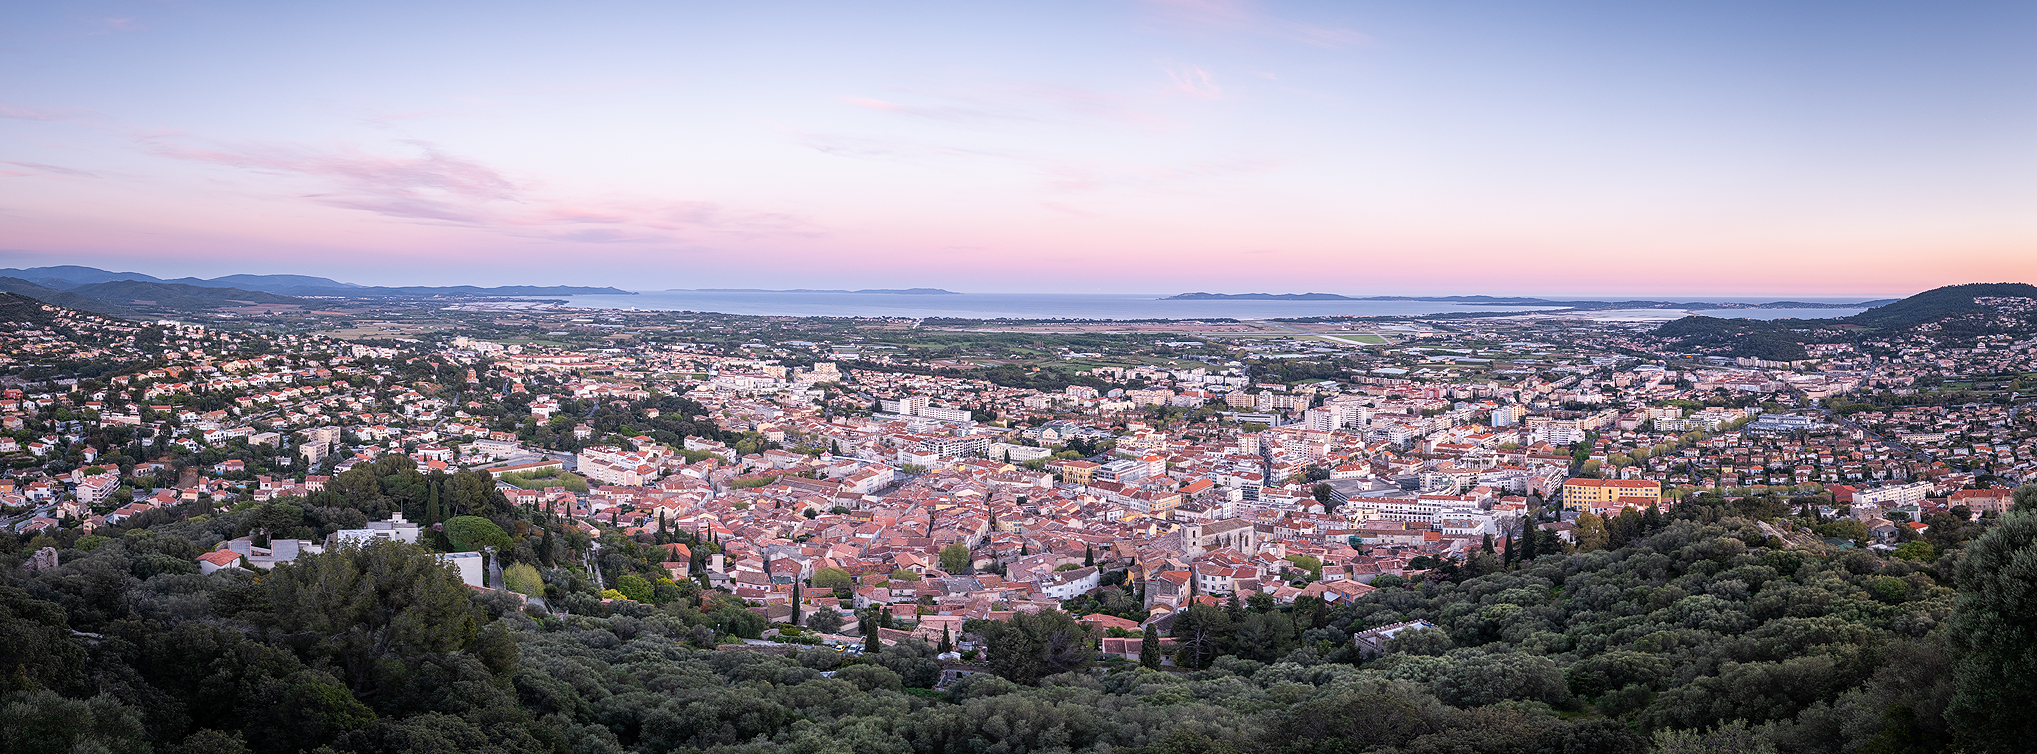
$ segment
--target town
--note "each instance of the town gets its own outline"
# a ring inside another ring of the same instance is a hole
[[[1024,688],[1128,677],[1158,689],[1230,677],[1262,684],[1331,668],[1420,683],[1397,692],[1471,709],[1506,699],[1587,713],[1575,724],[1525,710],[1547,736],[1669,741],[1724,714],[1811,715],[1810,696],[1736,712],[1697,711],[1732,675],[1595,679],[1607,657],[1656,657],[1682,641],[1704,648],[1683,667],[1700,668],[1752,624],[1851,614],[1889,635],[1924,636],[1946,620],[1950,575],[1975,541],[2037,503],[2037,423],[2024,411],[2037,369],[2029,300],[1951,288],[1921,294],[1934,326],[1749,325],[1631,310],[1158,322],[800,318],[586,309],[493,299],[328,305],[319,315],[222,310],[173,319],[129,319],[7,295],[0,401],[0,549],[19,561],[16,582],[69,605],[77,637],[151,634],[93,607],[92,579],[122,579],[141,606],[192,590],[235,631],[325,631],[301,620],[378,621],[326,596],[296,603],[306,618],[258,607],[405,572],[392,615],[481,616],[510,630],[405,652],[404,668],[490,651],[556,658],[560,639],[740,659],[921,705],[973,704]],[[392,693],[413,671],[374,671],[341,643],[302,654],[355,696]],[[655,746],[643,731],[616,726],[576,729],[583,744]],[[333,732],[262,733],[262,750],[294,751]],[[494,707],[539,736],[561,725]],[[1600,655],[1605,640],[1644,628],[1629,650]],[[1161,735],[1179,723],[1133,723],[1122,736]],[[386,725],[425,725],[390,701]],[[781,731],[729,727],[696,742]],[[1835,633],[1821,652],[1867,641]]]
[[[2037,422],[2017,403],[2037,363],[2037,340],[2000,337],[1947,348],[1924,332],[1820,348],[1819,358],[1787,363],[1676,352],[1651,343],[1633,322],[1537,317],[1328,323],[1282,337],[1163,334],[1118,337],[1112,345],[1170,355],[1059,352],[1012,385],[971,375],[966,356],[873,350],[864,337],[766,342],[749,331],[785,330],[779,318],[725,318],[701,330],[717,343],[637,342],[605,335],[596,348],[474,338],[449,327],[421,338],[377,339],[173,321],[131,323],[45,306],[47,319],[6,336],[10,363],[99,362],[97,376],[13,381],[1,401],[10,467],[0,489],[9,529],[32,546],[58,535],[90,536],[150,510],[188,506],[223,510],[318,498],[336,476],[396,459],[422,476],[483,472],[511,505],[554,515],[594,542],[675,543],[644,575],[730,593],[773,625],[825,609],[850,616],[877,606],[926,636],[951,633],[964,621],[1063,607],[1165,632],[1184,603],[1239,598],[1338,602],[1439,567],[1490,568],[1491,557],[1606,546],[1608,521],[1672,513],[1681,501],[1773,497],[1824,523],[1775,531],[1785,541],[1896,552],[1951,516],[1967,522],[2009,509],[2014,485],[2037,469]],[[680,338],[686,324],[639,313],[567,311],[546,327],[614,320],[625,336],[654,328]],[[200,557],[208,571],[290,561],[244,536]],[[852,588],[801,591],[819,575],[846,576]],[[304,540],[299,551],[317,551],[341,535],[336,528]],[[431,525],[446,517],[420,508],[400,512]],[[630,574],[600,567],[595,579],[609,585]],[[527,546],[500,559],[538,563]],[[1358,326],[1373,343],[1335,336]]]

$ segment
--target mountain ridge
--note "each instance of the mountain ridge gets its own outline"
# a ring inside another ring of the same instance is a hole
[[[87,285],[125,281],[171,284],[296,296],[340,297],[465,296],[544,296],[598,294],[630,294],[634,292],[611,287],[569,286],[367,286],[320,277],[290,274],[236,274],[207,279],[192,277],[165,279],[141,273],[112,271],[76,265],[59,265],[45,267],[0,269],[0,276],[11,277],[56,290],[74,290]]]

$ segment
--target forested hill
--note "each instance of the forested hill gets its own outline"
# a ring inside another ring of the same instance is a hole
[[[2037,286],[2021,283],[1975,283],[1936,288],[1844,318],[1758,320],[1690,315],[1667,323],[1650,333],[1649,337],[1675,350],[1777,361],[1792,361],[1807,358],[1806,343],[1848,342],[1872,333],[1881,338],[1890,332],[1924,331],[1957,342],[1988,334],[2026,334],[2037,331]]]
[[[10,292],[0,292],[0,322],[13,323],[30,323],[39,324],[49,322],[55,314],[44,309],[44,303],[30,297]]]
[[[1846,319],[1850,323],[1879,328],[1911,328],[1922,324],[1939,322],[1948,318],[1984,315],[1994,312],[1998,307],[1984,301],[1990,298],[2012,298],[2037,299],[2037,286],[2024,283],[1973,283],[1936,288],[1883,306],[1870,309]]]
[[[1547,536],[1508,549],[1549,554],[1511,559],[1483,551],[1410,583],[1383,577],[1378,590],[1342,605],[1275,606],[1265,599],[1185,610],[1171,625],[1182,648],[1166,671],[1095,655],[1095,637],[1059,611],[966,627],[989,638],[987,670],[937,692],[935,649],[913,639],[862,657],[813,646],[782,656],[725,646],[766,626],[737,599],[686,583],[646,583],[663,551],[606,532],[595,568],[634,598],[602,602],[581,562],[589,540],[538,511],[509,507],[480,474],[422,476],[408,462],[362,465],[313,498],[212,513],[183,508],[148,512],[100,535],[0,539],[7,565],[0,591],[0,751],[229,752],[870,752],[1379,752],[1383,753],[2012,752],[2035,740],[2037,640],[2037,515],[2017,512],[1990,528],[1942,514],[1895,558],[1860,550],[1784,549],[1754,519],[1842,534],[1843,525],[1793,516],[1788,499],[1684,503],[1674,513],[1579,521],[1580,550],[1561,553]],[[426,545],[464,550],[489,543],[562,614],[547,613],[506,592],[470,590],[422,548],[395,542],[307,557],[263,575],[232,569],[201,577],[192,560],[223,538],[266,532],[312,538],[393,509],[450,517]],[[1415,619],[1437,626],[1398,635],[1371,659],[1354,647],[1351,632]],[[62,564],[31,573],[19,564],[39,546],[58,548]],[[696,558],[715,545],[693,541]]]
[[[1664,324],[1651,333],[1653,337],[1681,350],[1693,350],[1727,356],[1756,358],[1777,361],[1793,361],[1807,358],[1804,338],[1799,332],[1801,320],[1765,320],[1688,316]]]

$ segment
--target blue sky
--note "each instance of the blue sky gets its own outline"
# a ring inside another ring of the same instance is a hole
[[[291,271],[372,283],[583,283],[645,288],[935,285],[960,290],[1333,290],[1352,293],[1888,295],[1946,283],[2037,278],[2037,127],[2030,4],[1806,3],[882,3],[315,4],[146,2],[15,4],[0,17],[0,265],[79,263],[172,275]]]

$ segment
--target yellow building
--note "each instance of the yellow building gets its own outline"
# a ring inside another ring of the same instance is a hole
[[[1582,478],[1574,478],[1566,481],[1562,488],[1562,500],[1564,508],[1570,510],[1588,511],[1593,508],[1620,505],[1642,508],[1659,504],[1661,500],[1661,484],[1655,481]]]

